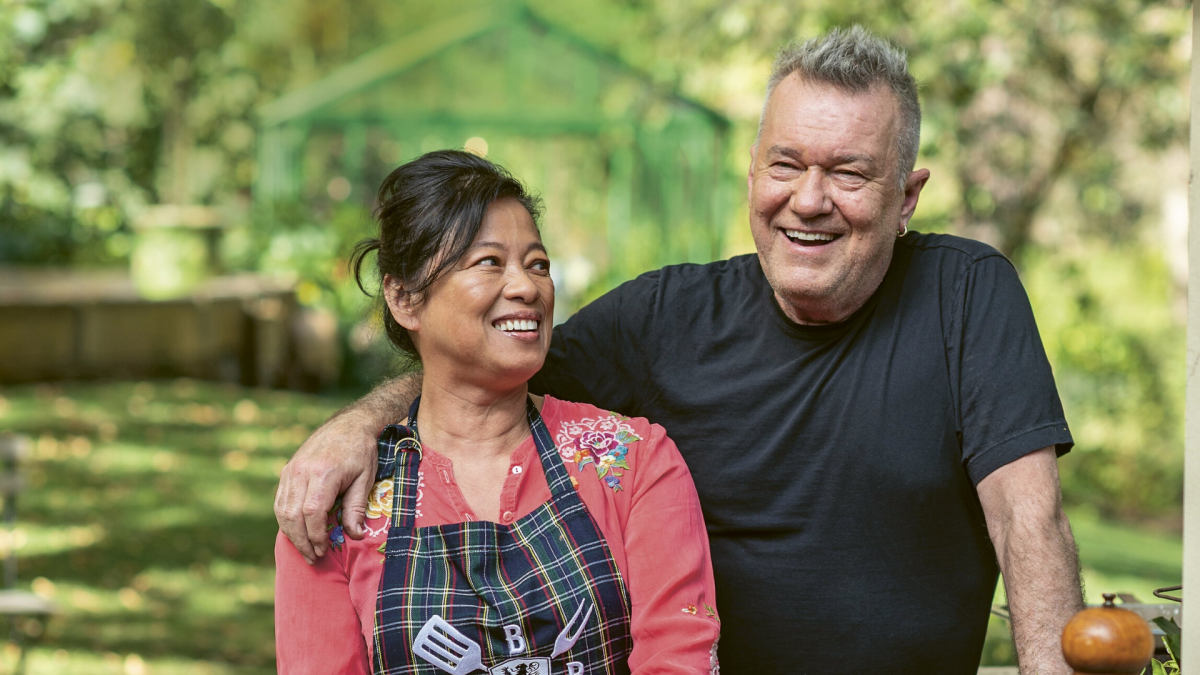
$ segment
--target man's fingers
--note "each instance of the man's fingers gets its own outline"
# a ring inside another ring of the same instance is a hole
[[[302,508],[303,520],[307,539],[317,557],[323,556],[328,548],[329,541],[328,512],[336,498],[336,494],[324,494],[328,491],[323,484],[314,485],[310,483]]]
[[[315,561],[316,553],[309,542],[302,512],[302,507],[307,486],[306,481],[297,479],[293,471],[294,466],[290,463],[283,468],[275,500],[274,509],[280,528],[309,564]]]
[[[365,533],[363,525],[365,520],[365,511],[370,490],[373,486],[374,477],[373,472],[360,474],[350,485],[343,496],[342,507],[342,522],[344,533],[354,539],[362,539]]]

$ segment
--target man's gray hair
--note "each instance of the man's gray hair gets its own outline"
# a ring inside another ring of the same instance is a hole
[[[915,165],[919,147],[921,114],[916,81],[908,71],[907,56],[904,50],[877,36],[858,24],[848,29],[835,28],[824,35],[784,47],[776,58],[769,81],[758,132],[761,136],[767,105],[774,90],[780,82],[793,73],[810,82],[830,84],[850,93],[865,92],[876,86],[885,86],[892,91],[898,104],[900,130],[897,142],[901,188]]]

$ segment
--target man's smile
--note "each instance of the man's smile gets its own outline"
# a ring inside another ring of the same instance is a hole
[[[791,241],[805,247],[817,247],[826,245],[840,238],[843,235],[823,232],[811,232],[799,230],[782,229],[783,234]]]

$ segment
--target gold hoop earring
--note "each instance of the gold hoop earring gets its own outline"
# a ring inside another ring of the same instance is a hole
[[[898,238],[904,237],[908,233],[908,229],[907,224],[904,224],[903,229],[902,231],[898,232],[897,237]]]

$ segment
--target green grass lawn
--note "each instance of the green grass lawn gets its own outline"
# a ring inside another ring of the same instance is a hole
[[[34,438],[34,449],[24,469],[29,489],[20,497],[18,530],[0,538],[0,546],[16,546],[22,585],[57,602],[62,615],[28,630],[34,634],[30,673],[215,674],[274,673],[273,593],[273,546],[276,528],[271,505],[279,469],[308,433],[343,401],[183,380],[177,381],[3,388],[0,392],[0,429],[25,433]]]
[[[46,624],[30,624],[30,674],[213,675],[274,673],[273,598],[273,545],[276,528],[271,506],[279,469],[310,431],[345,401],[281,392],[268,392],[227,385],[179,380],[175,381],[0,388],[0,430],[21,432],[34,438],[34,449],[24,468],[28,488],[21,498],[17,531],[0,533],[0,553],[18,551],[21,585],[57,602],[62,612]],[[1088,600],[1095,602],[1103,591],[1130,591],[1149,602],[1151,589],[1179,583],[1182,553],[1179,537],[1143,533],[1075,512],[1072,521],[1083,561]],[[1015,662],[1004,622],[992,619],[983,663],[1001,665]],[[0,649],[0,674],[10,670],[14,651]]]

